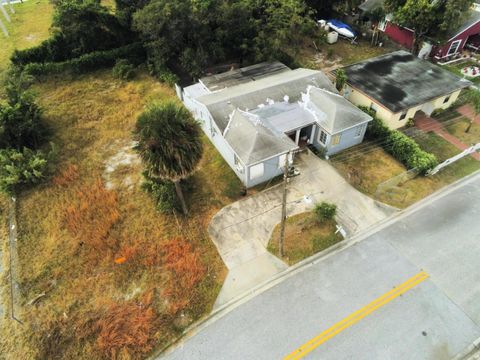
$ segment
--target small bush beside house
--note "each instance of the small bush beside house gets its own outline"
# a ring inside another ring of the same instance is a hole
[[[374,117],[373,121],[370,122],[367,128],[366,137],[371,140],[378,139],[382,140],[381,144],[385,151],[386,151],[407,167],[408,169],[412,169],[416,168],[420,173],[425,173],[429,170],[435,167],[438,163],[436,156],[430,153],[423,151],[417,143],[412,139],[398,130],[393,130],[387,127],[383,121]],[[370,109],[364,107],[360,107],[361,109],[370,114],[372,113]]]
[[[335,204],[331,204],[326,202],[322,202],[322,203],[316,205],[314,211],[319,221],[322,222],[326,220],[330,220],[333,219],[336,214],[336,212],[337,208]]]

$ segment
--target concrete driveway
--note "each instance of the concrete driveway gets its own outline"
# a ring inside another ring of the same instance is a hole
[[[286,264],[268,252],[266,248],[274,228],[281,220],[282,185],[278,185],[263,192],[256,194],[227,206],[214,216],[209,227],[209,233],[229,271],[227,278],[217,299],[215,307],[219,307],[237,296],[269,279],[274,275],[287,268]],[[300,171],[300,175],[291,179],[288,186],[287,203],[287,215],[291,216],[312,209],[317,202],[328,201],[336,204],[338,208],[337,221],[346,231],[350,235],[369,227],[393,213],[395,209],[382,205],[353,188],[329,163],[320,159],[310,151],[296,156],[295,165]]]

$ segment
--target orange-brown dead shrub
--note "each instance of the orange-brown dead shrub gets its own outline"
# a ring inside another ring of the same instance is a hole
[[[98,255],[105,255],[105,251],[114,249],[117,241],[109,236],[109,231],[119,218],[118,206],[116,193],[105,189],[101,180],[97,180],[93,185],[85,186],[80,189],[77,193],[77,199],[75,203],[67,206],[65,212],[65,219],[66,227],[71,234],[78,240],[79,244],[97,251]]]
[[[170,311],[174,314],[186,307],[196,295],[195,288],[198,283],[202,280],[206,273],[206,269],[204,265],[201,261],[199,255],[188,241],[180,238],[176,238],[168,241],[164,246],[164,267],[172,273],[164,294],[170,297]]]
[[[70,164],[68,167],[63,170],[52,179],[53,184],[59,186],[65,186],[73,182],[79,178],[78,168],[75,164]]]
[[[152,306],[152,301],[153,293],[150,292],[139,301],[131,301],[120,304],[114,304],[107,309],[106,314],[99,319],[96,325],[99,331],[96,343],[100,350],[107,356],[112,359],[117,359],[120,354],[127,354],[134,358],[136,354],[144,354],[149,352],[153,347],[155,343],[156,321],[157,315]]]

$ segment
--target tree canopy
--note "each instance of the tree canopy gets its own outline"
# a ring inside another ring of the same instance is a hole
[[[418,41],[427,35],[434,38],[439,38],[448,34],[458,28],[468,15],[468,11],[473,4],[473,0],[438,0],[434,1],[430,0],[386,0],[384,6],[386,11],[392,13],[394,17],[394,21],[401,25],[415,30],[414,51],[419,46]]]
[[[149,178],[157,178],[172,181],[175,185],[185,215],[187,210],[179,182],[190,175],[196,170],[203,153],[203,148],[200,125],[195,121],[188,110],[174,101],[169,101],[163,104],[155,104],[151,106],[143,113],[138,118],[135,131],[137,143],[136,149],[139,153],[146,167],[146,172]]]

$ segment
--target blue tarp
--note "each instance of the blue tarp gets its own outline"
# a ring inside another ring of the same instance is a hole
[[[347,24],[346,24],[341,21],[337,19],[331,19],[327,21],[327,23],[331,23],[334,26],[340,28],[344,28],[352,32],[353,35],[356,36],[356,34],[354,30]]]

